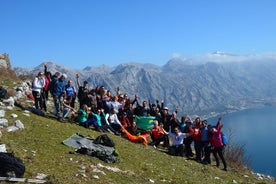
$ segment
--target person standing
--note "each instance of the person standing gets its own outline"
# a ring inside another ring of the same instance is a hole
[[[82,107],[83,104],[85,104],[89,106],[89,96],[88,98],[89,91],[88,86],[88,82],[86,81],[83,82],[83,86],[82,87],[79,81],[79,76],[80,75],[76,74],[76,78],[77,82],[78,90],[77,96],[79,101],[79,107]]]
[[[65,86],[66,86],[65,80],[67,77],[67,75],[66,74],[62,74],[60,78],[58,79],[56,84],[53,88],[53,94],[52,92],[54,102],[55,110],[55,114],[57,117],[58,121],[62,121],[63,112],[64,104],[64,98],[66,94],[65,90]]]
[[[219,167],[220,165],[220,163],[218,157],[219,156],[222,161],[222,162],[224,166],[223,170],[226,171],[227,171],[227,164],[224,157],[223,150],[224,146],[222,141],[221,130],[223,126],[221,123],[222,117],[219,117],[216,127],[217,128],[213,128],[212,125],[208,125],[209,137],[209,138],[211,145],[211,149],[216,161],[216,166]]]
[[[45,61],[44,66],[45,81],[44,92],[46,101],[48,100],[50,87],[51,80],[52,76],[51,72],[47,70],[47,61],[46,63]]]
[[[75,108],[76,90],[76,89],[74,85],[73,86],[73,82],[72,80],[68,80],[67,85],[65,87],[66,95],[66,99],[70,98],[70,106],[73,108]]]
[[[32,83],[32,94],[34,98],[35,104],[35,108],[38,109],[44,109],[45,111],[45,108],[43,104],[43,94],[42,96],[44,85],[45,87],[45,80],[43,72],[39,72],[37,76],[34,79]]]

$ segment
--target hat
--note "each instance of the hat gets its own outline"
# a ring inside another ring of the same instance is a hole
[[[67,78],[67,75],[66,74],[62,74],[61,78],[62,77]]]
[[[163,110],[168,110],[168,107],[164,107]]]

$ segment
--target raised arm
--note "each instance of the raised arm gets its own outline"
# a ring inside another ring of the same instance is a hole
[[[79,80],[79,76],[80,75],[76,74],[76,79],[78,88],[81,86]]]

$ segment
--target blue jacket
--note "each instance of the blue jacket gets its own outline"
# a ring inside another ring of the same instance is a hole
[[[53,96],[58,96],[58,97],[62,96],[65,92],[65,88],[66,84],[62,79],[58,79],[58,83],[56,85],[53,89]]]

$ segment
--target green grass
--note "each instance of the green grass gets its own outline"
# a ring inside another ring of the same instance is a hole
[[[108,134],[114,141],[116,145],[116,149],[119,154],[119,163],[108,164],[98,159],[84,155],[74,154],[69,152],[74,152],[74,148],[66,146],[60,143],[72,135],[78,133],[95,138],[102,133],[93,130],[84,128],[72,123],[62,123],[57,121],[53,118],[49,117],[44,117],[33,114],[29,117],[23,115],[23,110],[16,107],[13,111],[6,111],[6,117],[11,125],[14,120],[10,116],[11,113],[17,113],[19,119],[25,125],[25,129],[10,133],[6,132],[1,128],[3,135],[0,142],[5,144],[9,152],[13,151],[17,157],[22,159],[26,167],[25,178],[34,178],[39,173],[43,173],[49,177],[45,178],[53,183],[110,183],[118,183],[122,184],[133,183],[153,183],[171,183],[175,184],[182,183],[233,183],[233,179],[239,183],[274,183],[271,181],[265,180],[261,181],[256,179],[257,177],[248,170],[242,169],[229,168],[228,172],[222,171],[214,166],[214,161],[212,165],[203,165],[191,160],[186,160],[180,157],[171,156],[161,150],[155,149],[150,146],[145,146],[141,144],[136,144],[129,141],[122,137]],[[92,172],[92,167],[99,164],[120,169],[121,172],[110,171],[105,168],[97,168],[105,174]],[[93,175],[97,175],[100,179],[95,179]]]

